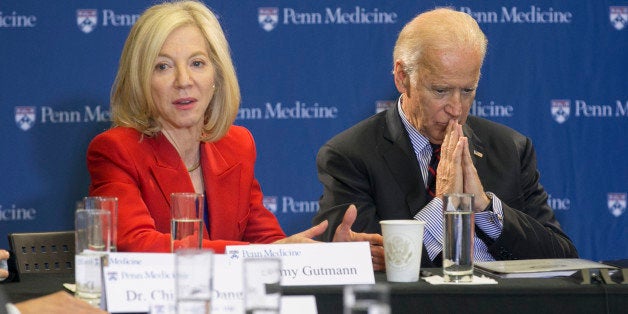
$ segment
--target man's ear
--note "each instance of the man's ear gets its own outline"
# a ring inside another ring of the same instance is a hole
[[[410,79],[404,68],[403,62],[400,60],[396,60],[394,66],[393,73],[394,77],[394,81],[397,89],[401,94],[405,93],[409,95]]]

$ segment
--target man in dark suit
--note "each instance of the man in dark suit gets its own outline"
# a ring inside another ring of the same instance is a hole
[[[326,219],[331,225],[321,239],[330,241],[348,205],[353,203],[357,208],[357,218],[351,229],[356,232],[382,233],[378,221],[392,219],[414,219],[426,221],[422,266],[440,266],[441,262],[443,223],[442,213],[443,195],[449,193],[472,193],[475,197],[474,205],[476,232],[474,255],[476,261],[516,259],[577,257],[576,249],[569,238],[564,234],[547,203],[548,196],[539,182],[534,149],[528,138],[509,128],[468,114],[475,95],[486,50],[487,40],[474,19],[466,14],[448,9],[437,9],[419,15],[403,28],[394,49],[394,82],[401,95],[396,106],[363,121],[334,137],[321,148],[317,156],[318,176],[324,187],[319,211],[313,220],[315,224]]]

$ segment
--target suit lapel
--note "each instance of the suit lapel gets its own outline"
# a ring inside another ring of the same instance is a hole
[[[201,146],[201,156],[208,209],[210,238],[216,239],[233,238],[238,238],[239,226],[233,226],[233,216],[238,215],[239,203],[243,198],[240,194],[242,163],[238,160],[230,160],[224,155],[220,151],[215,143],[203,143]],[[248,197],[243,199],[248,201]]]
[[[479,137],[475,134],[473,130],[468,124],[463,125],[463,133],[468,139],[469,147],[469,151],[474,165],[478,173],[485,173],[486,167],[486,150],[483,143]]]
[[[194,190],[191,180],[180,157],[175,149],[166,138],[159,133],[154,138],[145,138],[143,139],[149,141],[154,150],[155,160],[155,164],[150,167],[152,174],[155,178],[155,182],[159,187],[166,202],[170,207],[170,196],[172,193],[185,192],[193,192]]]
[[[230,238],[235,238],[230,234],[239,229],[235,226],[227,226],[234,220],[226,219],[237,212],[238,207],[241,165],[225,159],[214,143],[201,143],[201,159],[205,189],[206,202],[210,225],[204,232],[204,238]],[[149,140],[155,152],[155,164],[151,166],[151,171],[166,203],[170,206],[170,194],[177,192],[194,192],[194,188],[190,178],[176,150],[164,136],[158,135],[153,138],[143,139]],[[221,226],[221,228],[212,228],[212,226]],[[206,230],[212,232],[210,237]],[[218,210],[209,210],[213,208]]]
[[[386,114],[386,124],[383,135],[385,145],[378,146],[381,152],[400,189],[402,189],[404,195],[406,195],[406,202],[411,218],[424,206],[427,201],[427,193],[422,183],[422,175],[413,149],[400,118],[397,105],[392,107]]]

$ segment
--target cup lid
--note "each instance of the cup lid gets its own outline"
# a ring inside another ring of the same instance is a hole
[[[410,225],[421,224],[425,224],[425,221],[416,220],[412,219],[401,219],[397,220],[381,220],[380,223],[381,224],[391,225],[389,224],[397,225]]]

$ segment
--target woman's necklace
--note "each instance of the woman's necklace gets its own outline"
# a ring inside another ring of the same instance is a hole
[[[186,168],[189,173],[190,173],[196,170],[200,167],[200,157],[195,164],[196,165],[194,165],[190,168]]]
[[[195,163],[192,167],[188,168],[184,161],[184,164],[186,167],[187,172],[191,173],[198,169],[200,166],[200,152],[199,155]],[[177,142],[176,141],[172,135],[165,129],[162,128],[163,132],[167,135],[167,137],[171,139],[178,153],[181,154],[182,152],[178,146]]]

